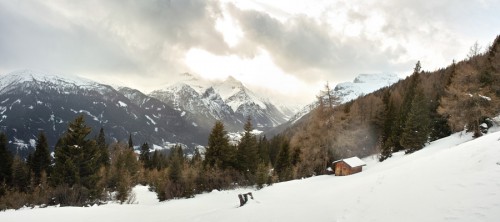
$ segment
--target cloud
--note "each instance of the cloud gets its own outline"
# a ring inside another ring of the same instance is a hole
[[[307,2],[296,0],[277,1],[201,0],[162,0],[140,1],[129,0],[47,1],[12,1],[0,0],[0,72],[26,68],[81,74],[94,79],[115,81],[147,91],[174,81],[176,74],[194,70],[187,61],[189,52],[200,50],[227,61],[238,60],[250,64],[264,57],[269,59],[277,73],[265,73],[274,77],[285,75],[303,82],[315,92],[318,82],[329,81],[333,82],[350,81],[359,73],[394,72],[400,74],[409,74],[417,60],[421,60],[424,70],[433,70],[465,57],[469,46],[477,41],[484,46],[498,34],[500,2],[492,0],[476,0],[457,3],[451,0],[401,1],[397,0],[379,1],[349,0],[326,1],[314,0]],[[197,67],[197,72],[203,72],[205,67]],[[229,30],[233,33],[220,33]]]
[[[425,69],[432,70],[445,66],[455,59],[463,59],[465,50],[475,41],[470,41],[471,34],[467,30],[474,29],[475,25],[461,26],[476,21],[479,14],[486,21],[496,17],[493,9],[500,9],[498,3],[481,1],[471,1],[464,4],[457,4],[452,1],[418,1],[414,2],[400,1],[369,2],[352,0],[354,1],[333,1],[321,6],[321,12],[314,15],[302,13],[303,8],[296,8],[285,18],[281,12],[278,17],[266,11],[248,9],[242,10],[235,4],[228,6],[231,15],[237,20],[245,36],[238,53],[248,56],[263,48],[269,51],[275,63],[287,72],[296,75],[305,81],[330,80],[342,81],[351,80],[353,76],[359,73],[390,72],[409,74],[417,60],[421,60]],[[275,8],[294,3],[286,1],[275,2]],[[490,31],[487,38],[494,38],[495,33]],[[263,3],[265,8],[274,3]],[[484,38],[482,35],[475,38]]]
[[[189,49],[194,47],[203,48],[215,54],[225,54],[228,50],[221,34],[214,29],[216,19],[220,16],[219,6],[217,2],[201,0],[130,1],[114,0],[110,1],[76,1],[40,2],[36,1],[20,2],[0,2],[0,50],[0,66],[4,69],[30,68],[96,75],[119,75],[123,77],[137,78],[142,77],[167,78],[187,70],[182,60]]]
[[[77,26],[66,23],[62,23],[57,26],[53,24],[47,23],[41,19],[46,8],[41,5],[34,4],[28,6],[24,9],[20,8],[0,7],[0,30],[2,30],[2,35],[0,35],[0,59],[3,66],[9,68],[25,68],[54,69],[57,71],[69,71],[87,69],[93,70],[114,71],[122,72],[126,70],[132,71],[137,70],[137,64],[125,54],[124,49],[119,44],[104,36],[96,34],[82,26]],[[22,11],[39,11],[39,15],[21,15]],[[52,19],[61,19],[60,17],[48,15]]]
[[[403,47],[379,48],[380,42],[376,39],[371,39],[367,36],[363,35],[350,38],[345,38],[335,34],[329,24],[320,22],[316,19],[302,15],[295,16],[283,22],[264,12],[252,10],[240,10],[235,6],[230,7],[231,12],[241,27],[245,36],[245,41],[237,52],[251,54],[261,47],[269,51],[277,64],[287,72],[296,74],[304,80],[316,81],[320,79],[348,78],[362,70],[382,71],[391,69],[390,60],[398,57],[406,52]]]

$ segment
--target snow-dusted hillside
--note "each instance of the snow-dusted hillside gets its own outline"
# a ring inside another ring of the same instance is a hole
[[[51,207],[43,209],[24,209],[13,211],[0,212],[0,221],[38,221],[42,222],[73,221],[118,221],[122,222],[151,221],[204,221],[208,222],[241,221],[340,221],[344,222],[375,221],[383,222],[392,221],[469,221],[496,222],[500,217],[500,132],[488,134],[475,140],[469,135],[456,134],[434,142],[422,150],[410,155],[399,153],[381,163],[374,158],[363,159],[368,163],[362,173],[342,177],[330,176],[319,176],[311,178],[275,184],[258,191],[249,188],[226,191],[219,191],[198,195],[194,198],[168,201],[159,203],[153,194],[144,187],[139,186],[134,189],[137,196],[136,204],[132,205],[111,204],[86,208],[65,207],[63,208]],[[250,200],[245,206],[239,208],[238,193],[253,192],[254,200]]]
[[[274,105],[268,98],[264,98],[256,94],[250,90],[241,82],[232,77],[220,82],[212,82],[206,81],[187,73],[181,75],[180,81],[169,86],[164,89],[153,91],[150,96],[158,99],[174,107],[178,110],[190,113],[197,119],[200,124],[210,128],[216,120],[221,120],[225,123],[226,127],[233,131],[240,130],[247,117],[251,116],[255,127],[260,128],[270,128],[284,123],[289,115],[289,110],[284,107]]]
[[[346,82],[337,84],[333,90],[334,94],[340,98],[342,103],[348,102],[357,98],[360,96],[368,94],[377,90],[384,87],[389,86],[395,83],[400,80],[398,76],[394,74],[360,74],[355,78],[353,82]]]
[[[341,103],[345,103],[355,99],[360,96],[368,94],[373,92],[384,87],[389,86],[399,81],[401,79],[395,74],[360,74],[355,78],[353,82],[346,82],[337,84],[332,90],[333,94],[339,98]],[[314,102],[303,108],[290,118],[289,121],[290,123],[294,123],[306,115],[312,110],[317,107],[318,103]]]

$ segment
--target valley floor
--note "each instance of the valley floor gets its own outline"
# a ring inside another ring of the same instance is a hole
[[[226,191],[219,191],[198,195],[194,198],[168,201],[159,203],[154,193],[149,192],[146,187],[139,186],[134,189],[137,204],[127,205],[111,204],[85,208],[66,207],[62,208],[52,207],[41,209],[25,209],[0,212],[0,221],[36,221],[41,222],[70,221],[74,222],[85,221],[205,221],[289,221],[461,221],[500,221],[500,132],[489,134],[472,141],[469,134],[456,134],[432,143],[422,150],[410,155],[396,154],[380,164],[375,157],[365,159],[367,165],[361,173],[344,177],[322,176],[276,184],[258,191],[250,189],[241,189]],[[238,193],[253,192],[254,199],[243,207],[239,207]]]

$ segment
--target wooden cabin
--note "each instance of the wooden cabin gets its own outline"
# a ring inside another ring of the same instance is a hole
[[[357,157],[353,157],[336,161],[332,163],[334,171],[335,176],[344,176],[353,174],[358,173],[362,171],[362,167],[366,165],[366,163]]]

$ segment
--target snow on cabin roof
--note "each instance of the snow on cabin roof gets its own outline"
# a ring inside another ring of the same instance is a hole
[[[350,157],[352,158],[343,159],[336,161],[332,162],[335,163],[342,161],[349,165],[351,167],[355,167],[364,166],[367,164],[359,158],[357,157]]]

